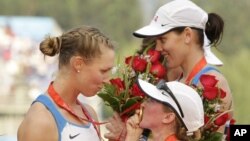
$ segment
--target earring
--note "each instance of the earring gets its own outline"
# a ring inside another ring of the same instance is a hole
[[[80,71],[81,70],[77,70],[78,74]]]

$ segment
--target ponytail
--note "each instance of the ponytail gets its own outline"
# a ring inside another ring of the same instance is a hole
[[[211,45],[216,47],[221,41],[223,34],[224,22],[222,18],[218,15],[214,13],[209,13],[208,16],[208,20],[206,24],[205,32],[207,36],[207,37],[209,40]]]

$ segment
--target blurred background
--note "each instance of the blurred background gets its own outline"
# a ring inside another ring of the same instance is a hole
[[[37,96],[46,90],[49,83],[53,78],[53,74],[57,69],[57,65],[56,58],[46,58],[39,52],[39,42],[47,36],[56,36],[71,28],[84,24],[94,26],[98,28],[116,42],[117,50],[117,60],[123,61],[124,57],[132,53],[140,47],[141,40],[132,36],[132,32],[138,29],[143,25],[148,24],[156,11],[162,5],[170,0],[94,0],[90,1],[76,0],[24,0],[20,1],[14,0],[0,0],[0,19],[0,116],[0,141],[16,141],[16,137],[17,129],[31,103]],[[250,0],[242,0],[238,1],[234,0],[192,0],[208,12],[214,12],[219,14],[224,18],[225,24],[225,29],[223,39],[219,47],[213,50],[221,59],[224,63],[224,66],[219,68],[227,79],[230,85],[234,100],[234,116],[238,124],[250,124],[250,117],[249,113],[250,101],[250,95],[248,95],[250,88],[248,82],[250,78],[250,68],[247,62],[250,58],[250,28],[249,24],[250,18],[248,11],[250,7]],[[101,120],[105,120],[107,115],[103,109],[103,103],[98,97],[86,98],[81,96],[80,98],[83,102],[87,101],[91,103],[97,111]],[[106,132],[102,125],[103,133]]]

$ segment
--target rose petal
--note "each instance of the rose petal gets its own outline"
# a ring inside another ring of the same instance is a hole
[[[229,117],[228,113],[226,113],[217,118],[214,122],[216,125],[221,126],[225,124]]]
[[[143,72],[146,68],[147,64],[147,61],[146,60],[139,57],[140,56],[135,56],[133,60],[132,67],[135,71]]]
[[[148,50],[147,54],[150,56],[150,60],[153,64],[158,61],[159,61],[161,55],[160,52],[153,49],[149,49],[151,50]]]
[[[140,96],[145,97],[145,94],[144,93],[135,82],[132,86],[132,90],[131,88],[132,94],[134,96]]]
[[[204,98],[208,100],[212,100],[216,98],[217,97],[218,89],[217,87],[205,87],[203,93]]]
[[[201,74],[200,81],[204,88],[205,87],[215,87],[216,83],[217,85],[218,80],[214,78],[216,77],[212,75],[203,74],[202,76]]]
[[[150,72],[151,73],[155,76],[159,78],[163,78],[164,77],[166,73],[166,69],[165,68],[162,64],[159,63],[155,64],[152,66],[151,65]]]
[[[226,96],[226,92],[224,90],[220,89],[220,98],[224,98]]]
[[[111,84],[116,86],[119,90],[120,91],[125,89],[125,85],[123,81],[122,82],[121,78],[113,78],[115,79],[110,79],[110,82]]]

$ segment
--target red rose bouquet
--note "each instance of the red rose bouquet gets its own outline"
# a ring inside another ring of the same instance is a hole
[[[226,95],[225,91],[224,91],[217,85],[218,80],[216,80],[215,76],[205,74],[200,77],[200,81],[202,85],[202,89],[197,87],[195,88],[198,92],[203,100],[204,111],[205,115],[204,114],[205,124],[202,133],[202,141],[212,140],[217,141],[222,140],[224,134],[217,132],[217,129],[221,127],[219,126],[225,125],[226,122],[230,120],[229,114],[230,110],[226,111],[222,111],[222,100]]]
[[[126,57],[124,64],[119,64],[116,68],[116,73],[117,77],[112,78],[109,83],[105,85],[101,92],[98,93],[98,96],[102,98],[106,105],[110,106],[114,111],[118,112],[123,120],[125,120],[134,113],[135,110],[139,108],[142,101],[144,97],[144,93],[140,90],[136,82],[138,78],[145,80],[153,84],[157,83],[159,79],[163,78],[165,76],[166,70],[164,66],[162,65],[163,61],[159,52],[155,50],[151,47],[147,47],[142,53],[138,53],[132,56]]]

